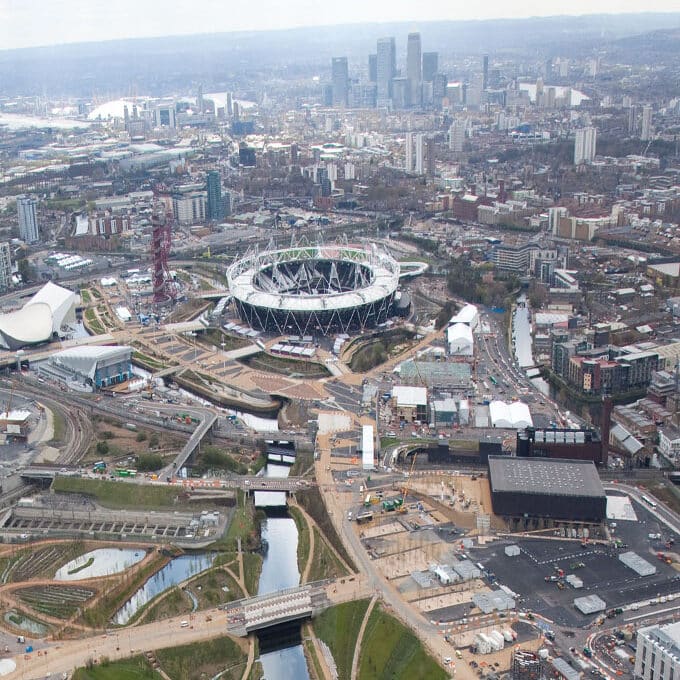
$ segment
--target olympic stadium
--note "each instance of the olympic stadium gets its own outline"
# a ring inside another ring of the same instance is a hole
[[[227,268],[228,287],[240,319],[254,329],[278,334],[317,335],[328,335],[372,328],[387,321],[400,297],[398,290],[400,266],[389,254],[376,246],[328,245],[317,245],[251,252]]]

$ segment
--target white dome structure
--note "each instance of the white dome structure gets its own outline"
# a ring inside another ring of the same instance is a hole
[[[48,282],[21,309],[4,314],[0,314],[0,347],[13,351],[28,346],[48,342],[55,333],[59,333],[63,325],[75,322],[75,310],[78,299],[77,295],[69,290]]]

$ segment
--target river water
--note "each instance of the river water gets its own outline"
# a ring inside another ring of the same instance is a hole
[[[275,511],[269,508],[267,520],[262,524],[262,537],[269,547],[264,558],[257,594],[262,595],[299,585],[300,577],[297,560],[298,533],[295,521],[286,514],[284,507]],[[260,658],[266,680],[309,680],[309,674],[299,634],[291,636],[282,632],[282,639],[278,641],[269,636],[266,644],[261,637],[260,642],[261,651]],[[268,464],[264,471],[266,477],[288,477],[289,467],[272,464]],[[293,644],[285,646],[289,642]]]
[[[215,556],[213,552],[202,554],[187,554],[174,558],[164,567],[151,577],[147,581],[116,614],[113,619],[116,624],[125,625],[137,612],[140,608],[165,591],[188,578],[204,571],[211,567]]]

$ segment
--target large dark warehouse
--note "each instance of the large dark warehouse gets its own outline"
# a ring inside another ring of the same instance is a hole
[[[601,522],[606,516],[606,495],[595,466],[591,461],[509,457],[505,456],[488,456],[489,476],[493,510],[496,515],[508,517],[525,517],[590,522]]]

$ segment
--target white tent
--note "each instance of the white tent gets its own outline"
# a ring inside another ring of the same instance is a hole
[[[467,356],[473,356],[473,352],[474,342],[471,327],[463,323],[456,323],[448,327],[447,332],[447,341],[450,355]]]
[[[533,422],[531,416],[528,406],[522,402],[516,402],[509,404],[499,400],[493,400],[489,405],[489,412],[492,428],[522,429],[532,426]]]

